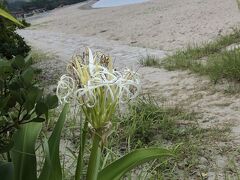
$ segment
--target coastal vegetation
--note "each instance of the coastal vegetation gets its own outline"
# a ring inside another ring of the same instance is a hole
[[[240,30],[236,29],[231,33],[226,35],[221,36],[215,40],[201,45],[192,45],[188,46],[185,50],[179,50],[175,53],[166,57],[167,58],[160,59],[156,57],[146,57],[141,59],[140,63],[145,66],[159,67],[163,67],[169,70],[174,70],[178,69],[183,70],[189,70],[200,75],[205,75],[209,77],[214,83],[225,80],[238,83],[240,80],[240,53],[239,49],[240,35]]]
[[[40,9],[51,10],[60,6],[68,5],[85,1],[87,0],[33,0],[29,1],[19,0],[20,1],[15,1],[6,3],[9,9],[14,12],[18,12],[22,11],[25,13],[31,12],[32,10],[36,9]]]
[[[30,50],[30,47],[29,47],[21,36],[17,34],[15,30],[23,24],[19,22],[13,19],[12,19],[13,17],[10,19],[12,20],[13,20],[19,24],[15,24],[4,18],[1,18],[0,21],[0,43],[1,41],[0,48],[0,57],[3,58],[12,59],[15,55],[27,56]],[[3,4],[0,4],[0,8],[6,12],[7,14],[7,11]]]

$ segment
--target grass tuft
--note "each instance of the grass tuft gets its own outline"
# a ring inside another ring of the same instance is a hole
[[[139,61],[140,64],[144,66],[155,67],[161,66],[160,65],[160,59],[155,56],[151,55],[147,55],[146,57],[141,57]]]
[[[176,159],[157,161],[146,166],[151,166],[148,176],[159,179],[183,179],[200,178],[201,175],[199,167],[201,167],[201,171],[205,172],[214,166],[214,155],[220,153],[218,143],[227,141],[227,135],[230,129],[227,125],[225,128],[210,128],[204,129],[200,127],[197,122],[197,114],[193,112],[187,112],[178,107],[171,107],[159,106],[152,98],[143,98],[128,108],[129,112],[122,116],[119,116],[114,119],[116,130],[112,133],[108,143],[111,148],[110,152],[116,156],[108,159],[113,159],[134,149],[148,147],[174,147],[178,146],[177,157]]]
[[[33,49],[31,52],[31,57],[33,61],[33,63],[37,63],[43,61],[54,59],[56,59],[56,56],[52,54],[43,52],[44,51]]]
[[[212,81],[216,83],[220,80],[225,79],[229,81],[233,81],[238,82],[240,81],[240,51],[238,48],[231,50],[226,50],[226,47],[231,45],[235,43],[240,43],[240,30],[234,30],[233,33],[225,36],[221,36],[220,38],[215,41],[205,44],[201,46],[190,46],[185,50],[176,52],[175,54],[167,57],[163,60],[162,64],[166,69],[171,70],[179,69],[184,70],[189,70],[193,72],[201,75],[205,75],[209,76]]]

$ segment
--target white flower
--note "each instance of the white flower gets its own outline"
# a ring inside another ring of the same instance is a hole
[[[68,102],[72,99],[77,100],[90,124],[96,129],[105,126],[107,122],[109,122],[111,117],[115,111],[118,104],[126,102],[136,97],[140,90],[140,83],[138,74],[128,69],[124,70],[122,73],[113,69],[112,64],[111,58],[103,54],[98,52],[93,55],[91,50],[87,47],[87,52],[82,55],[84,56],[75,56],[72,62],[68,67],[69,75],[63,75],[58,83],[57,90],[57,95],[61,103],[62,102]]]

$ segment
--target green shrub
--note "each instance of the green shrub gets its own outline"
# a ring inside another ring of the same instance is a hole
[[[16,33],[17,25],[8,20],[1,17],[0,18],[0,58],[3,57],[9,59],[11,59],[15,56],[20,55],[25,57],[27,55],[30,50],[30,48],[26,43],[23,38]],[[0,4],[0,8],[4,9],[5,8],[1,5]]]
[[[34,9],[41,8],[45,8],[47,10],[51,10],[60,6],[64,5],[68,5],[85,1],[87,0],[33,0],[31,1],[19,1],[9,2],[8,4],[8,8],[12,11],[24,10],[26,12],[31,12],[34,7]]]
[[[8,151],[12,147],[8,144],[11,144],[11,136],[16,129],[18,129],[21,124],[25,124],[31,122],[41,122],[45,121],[48,117],[48,113],[49,109],[55,108],[58,103],[57,97],[49,95],[47,96],[43,96],[43,90],[39,88],[36,84],[35,79],[36,74],[35,70],[31,66],[31,59],[25,59],[22,57],[18,56],[12,60],[0,59],[0,153]]]
[[[29,27],[32,25],[29,23],[24,19],[22,19],[21,22],[23,25],[23,27],[18,27],[22,29],[24,28]]]

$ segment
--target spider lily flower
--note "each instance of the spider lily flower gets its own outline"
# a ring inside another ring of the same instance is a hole
[[[61,103],[62,101],[68,102],[73,100],[79,104],[87,119],[92,127],[92,128],[97,129],[103,128],[108,126],[111,121],[111,118],[119,104],[124,103],[136,97],[140,90],[140,83],[138,74],[128,69],[127,69],[122,72],[116,71],[113,67],[112,61],[110,57],[98,52],[93,55],[91,49],[87,48],[87,51],[81,56],[74,56],[72,62],[68,65],[67,69],[69,74],[61,77],[57,87],[57,95]]]

